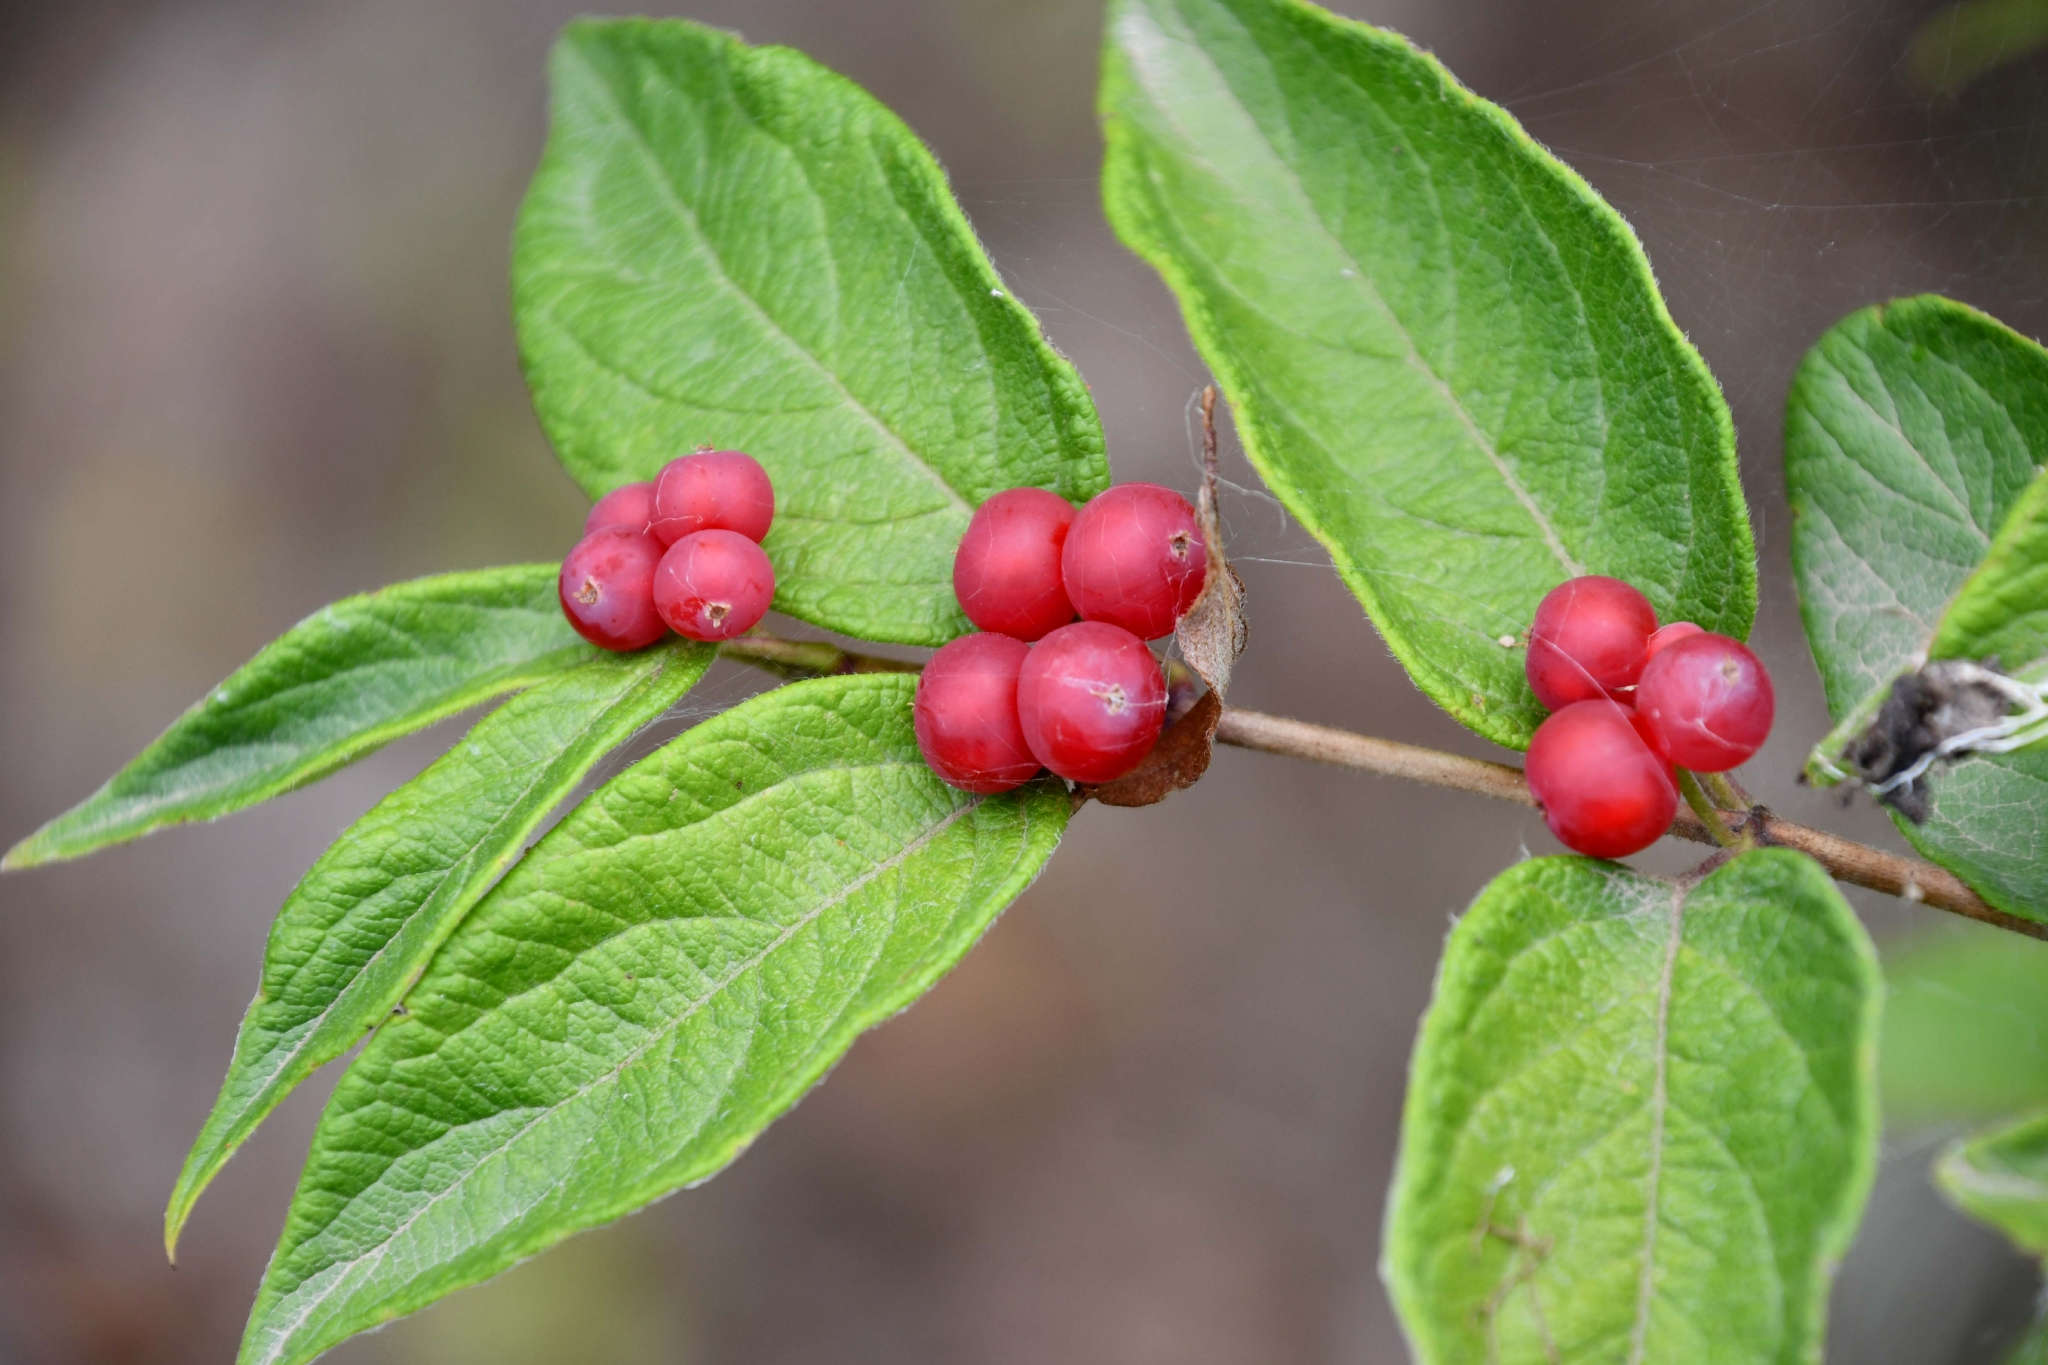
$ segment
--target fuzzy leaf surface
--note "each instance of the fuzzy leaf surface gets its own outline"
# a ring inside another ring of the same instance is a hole
[[[1566,578],[1594,571],[1641,587],[1662,616],[1745,637],[1755,609],[1754,549],[1737,477],[1731,418],[1713,379],[1665,310],[1635,236],[1584,181],[1406,40],[1293,0],[1113,0],[1101,98],[1107,145],[1104,199],[1118,234],[1161,272],[1232,405],[1249,459],[1292,514],[1316,536],[1419,686],[1471,729],[1521,748],[1544,715],[1525,684],[1523,651],[1498,643],[1526,632],[1542,594]]]
[[[728,34],[682,21],[581,21],[568,27],[552,57],[553,120],[547,150],[521,214],[514,253],[514,303],[522,354],[541,422],[569,470],[592,494],[655,474],[665,462],[703,444],[747,450],[774,480],[778,513],[765,545],[777,571],[777,609],[864,638],[934,646],[971,629],[951,591],[951,561],[973,508],[994,491],[1034,484],[1081,502],[1108,484],[1100,425],[1084,385],[987,261],[930,153],[896,117],[852,83],[788,48],[750,47]]]
[[[1384,1260],[1394,1299],[1421,1365],[1537,1365],[1807,1362],[1818,1360],[1828,1281],[1860,1215],[1877,1157],[1875,1050],[1881,987],[1874,953],[1857,919],[1816,863],[1784,850],[1746,852],[1690,888],[1582,858],[1527,861],[1496,879],[1453,930],[1413,1061]]]
[[[2048,1256],[2048,1113],[2041,1113],[1999,1129],[1960,1141],[1948,1148],[1935,1167],[1936,1182],[1953,1203],[1968,1213],[1996,1227],[2022,1249],[2038,1256]]]
[[[699,725],[601,788],[546,835],[449,937],[400,1016],[381,1028],[342,1080],[323,1120],[243,1342],[243,1365],[296,1365],[354,1334],[491,1275],[576,1231],[610,1220],[719,1170],[824,1075],[860,1032],[904,1008],[945,973],[1035,876],[1063,831],[1071,804],[1061,785],[1046,781],[1000,797],[975,797],[944,786],[920,759],[911,722],[914,677],[859,674],[790,684]]]
[[[1787,486],[1794,514],[1791,553],[1804,623],[1838,729],[1820,747],[1830,753],[1866,723],[1898,674],[1932,657],[1998,657],[2007,671],[2019,671],[2048,649],[2048,534],[2038,470],[2048,458],[2048,351],[1977,311],[1942,297],[1923,296],[1853,313],[1826,334],[1803,361],[1788,402],[1785,448]],[[2048,916],[2048,750],[2035,749],[1938,765],[1927,777],[1933,814],[1921,825],[1893,813],[1899,828],[1921,853],[1956,872],[1991,903],[2018,915]],[[1816,782],[1834,780],[1826,764],[1808,767]]]
[[[321,778],[390,741],[490,699],[583,664],[596,652],[569,629],[556,597],[557,565],[533,564],[430,577],[342,600],[301,621],[193,706],[97,792],[10,850],[3,866],[15,868],[74,858],[172,824],[215,819]]]
[[[712,647],[675,640],[637,653],[601,656],[517,696],[483,719],[443,757],[378,804],[331,845],[282,906],[268,940],[260,988],[242,1023],[228,1075],[178,1178],[166,1217],[166,1247],[171,1247],[205,1185],[278,1102],[313,1071],[345,1053],[388,1016],[458,922],[524,849],[530,836],[599,761],[682,699],[716,656]]]

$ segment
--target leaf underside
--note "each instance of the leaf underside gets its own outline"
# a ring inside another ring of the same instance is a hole
[[[1968,1213],[1998,1228],[2018,1246],[2037,1256],[2048,1255],[2048,1113],[2041,1113],[1988,1133],[1955,1142],[1936,1164],[1936,1183],[1954,1203]]]
[[[1830,330],[1805,358],[1788,399],[1785,451],[1787,485],[1794,516],[1791,552],[1803,618],[1838,731],[1821,745],[1828,753],[1867,721],[1897,675],[1932,657],[1996,658],[2010,672],[2038,663],[2048,637],[2042,595],[2048,575],[2048,538],[2039,519],[2048,502],[2037,472],[2048,455],[2048,351],[1975,310],[1941,297],[1924,296],[1854,313]],[[2048,750],[2036,749],[1940,764],[1927,777],[1933,815],[1919,826],[1894,812],[1895,822],[1920,852],[1959,874],[1994,906],[2033,918],[2048,914]],[[1822,764],[1808,769],[1816,781],[1832,780]]]
[[[323,1120],[243,1343],[243,1365],[303,1362],[346,1337],[482,1279],[578,1230],[598,1225],[719,1170],[816,1082],[860,1032],[905,1007],[950,968],[1042,867],[1071,809],[1063,788],[1049,780],[1001,797],[975,797],[944,786],[920,759],[911,723],[914,678],[867,674],[791,684],[699,725],[606,785],[561,821],[463,921],[406,1001],[408,1013],[381,1027],[341,1082]]]
[[[556,595],[557,565],[535,564],[424,578],[337,602],[298,623],[180,717],[167,731],[88,799],[45,825],[9,852],[1,866],[16,869],[80,856],[172,824],[215,819],[318,779],[389,742],[475,705],[580,665],[594,654],[565,623]]]
[[[1080,502],[1108,484],[1100,425],[1084,385],[988,263],[931,155],[894,115],[853,84],[790,49],[748,46],[729,35],[682,21],[582,21],[568,27],[552,58],[553,122],[546,153],[520,216],[514,255],[515,312],[523,359],[541,421],[569,471],[593,494],[654,473],[700,444],[744,449],[762,461],[776,485],[777,517],[765,544],[777,572],[777,609],[864,638],[935,646],[970,629],[951,590],[951,561],[974,506],[1005,487],[1038,485]]]
[[[1291,513],[1316,535],[1419,686],[1469,727],[1520,748],[1544,715],[1526,686],[1518,640],[1548,588],[1582,572],[1610,573],[1642,588],[1662,616],[1745,637],[1755,609],[1755,557],[1737,476],[1731,419],[1713,379],[1664,309],[1639,244],[1621,219],[1572,171],[1535,144],[1503,110],[1475,96],[1406,40],[1292,0],[1114,0],[1101,100],[1107,146],[1104,199],[1118,234],[1160,271],[1178,298],[1194,341],[1230,396],[1248,456]]]
[[[1875,1046],[1881,990],[1874,953],[1854,915],[1817,864],[1787,851],[1745,853],[1690,888],[1581,858],[1534,859],[1501,875],[1453,929],[1413,1062],[1385,1254],[1386,1277],[1420,1363],[1548,1364],[1818,1361],[1828,1279],[1853,1230],[1875,1169]]]
[[[269,937],[260,989],[241,1026],[228,1076],[179,1176],[166,1216],[166,1246],[173,1249],[180,1229],[206,1184],[277,1103],[314,1070],[342,1055],[390,1013],[454,927],[523,849],[531,835],[597,763],[680,700],[716,657],[712,647],[673,641],[639,653],[601,656],[524,692],[487,716],[437,762],[378,804],[331,845],[283,905]]]

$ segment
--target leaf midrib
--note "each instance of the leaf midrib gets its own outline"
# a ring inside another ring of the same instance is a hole
[[[1654,1049],[1654,1075],[1650,1107],[1650,1164],[1646,1201],[1643,1261],[1627,1365],[1642,1365],[1655,1289],[1655,1259],[1659,1217],[1664,1133],[1668,1106],[1668,1020],[1682,932],[1686,888],[1677,885],[1672,890],[1664,961],[1657,987],[1657,1016]]]
[[[1570,553],[1545,512],[1485,434],[1453,388],[1422,356],[1411,331],[1388,303],[1372,274],[1324,219],[1295,166],[1284,157],[1200,42],[1191,40],[1185,44],[1215,75],[1218,86],[1227,92],[1258,141],[1295,190],[1306,217],[1353,268],[1352,279],[1368,292],[1406,348],[1404,362],[1434,388],[1466,433],[1537,528],[1547,548],[1570,577],[1582,576],[1587,570]],[[1184,144],[1197,147],[1200,143],[1174,113],[1170,102],[1154,99],[1153,103],[1181,133]],[[1346,81],[1370,102],[1371,94],[1346,76]],[[1219,174],[1223,173],[1212,161],[1204,163]],[[1398,126],[1398,122],[1382,108],[1381,113]],[[1212,271],[1221,281],[1222,271]],[[1418,164],[1430,169],[1418,156]]]
[[[684,203],[639,126],[632,121],[593,62],[572,44],[564,49],[583,68],[589,85],[594,87],[630,146],[676,218],[697,243],[719,281],[755,316],[762,326],[785,343],[793,353],[806,362],[844,401],[915,469],[939,489],[958,511],[971,514],[973,507],[921,454],[850,390],[833,370],[788,332],[729,272],[709,237],[688,205]]]
[[[877,864],[790,925],[751,956],[741,960],[696,1001],[655,1030],[620,1061],[556,1103],[543,1108],[529,1121],[474,1161],[441,1190],[432,1195],[375,1246],[360,1255],[320,1268],[324,1271],[338,1271],[328,1282],[330,1291],[310,1300],[287,1327],[271,1336],[275,1344],[284,1345],[363,1263],[380,1261],[400,1238],[435,1206],[461,1189],[471,1177],[508,1152],[522,1137],[551,1115],[563,1112],[602,1085],[613,1082],[653,1047],[667,1039],[738,979],[758,967],[767,957],[826,914],[881,876],[898,867],[965,816],[979,809],[987,799],[977,796],[954,809],[899,852]],[[381,1178],[349,1197],[349,1206],[381,1182]],[[468,1125],[456,1125],[437,1137],[437,1143]],[[280,1353],[274,1350],[262,1360],[275,1361]]]

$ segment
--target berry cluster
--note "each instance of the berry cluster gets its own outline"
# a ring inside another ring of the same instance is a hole
[[[1529,635],[1525,673],[1539,701],[1552,711],[1533,736],[1525,764],[1528,782],[1554,835],[1575,851],[1597,857],[1623,857],[1650,845],[1669,827],[1679,802],[1677,768],[1716,773],[1738,766],[1758,750],[1769,733],[1774,713],[1774,691],[1762,663],[1740,642],[1681,620],[1659,627],[1652,607],[1639,591],[1618,579],[1585,575],[1554,588],[1539,604]]]
[[[761,464],[742,452],[706,450],[669,462],[654,481],[624,485],[602,496],[586,519],[585,536],[565,558],[559,581],[559,597],[570,624],[586,639],[606,649],[628,651],[651,645],[670,630],[696,641],[723,641],[747,632],[765,615],[775,593],[774,571],[760,544],[773,521],[775,506],[772,484]]]
[[[922,673],[915,703],[915,730],[923,757],[943,780],[962,790],[988,794],[1020,787],[1044,767],[1071,781],[1094,784],[1121,778],[1147,755],[1162,729],[1167,701],[1163,674],[1146,641],[1166,636],[1203,590],[1207,549],[1193,509],[1183,497],[1159,485],[1138,483],[1111,487],[1078,511],[1053,493],[1026,487],[995,494],[976,510],[955,557],[954,587],[962,609],[981,632],[953,641],[936,652]]]

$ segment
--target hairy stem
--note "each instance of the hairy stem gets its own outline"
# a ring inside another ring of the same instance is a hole
[[[1783,847],[1807,854],[1838,880],[1923,904],[2034,938],[2048,941],[2048,926],[1994,909],[1952,873],[1929,862],[1894,854],[1776,817],[1760,806],[1739,810],[1717,810],[1709,803],[1708,814],[1682,809],[1668,833],[1676,837],[1717,847],[1746,838],[1763,847]],[[1520,768],[1281,717],[1225,706],[1214,739],[1241,748],[1299,758],[1535,806]],[[755,634],[721,646],[722,655],[786,676],[919,671],[919,664],[850,652],[825,642],[802,642]]]

